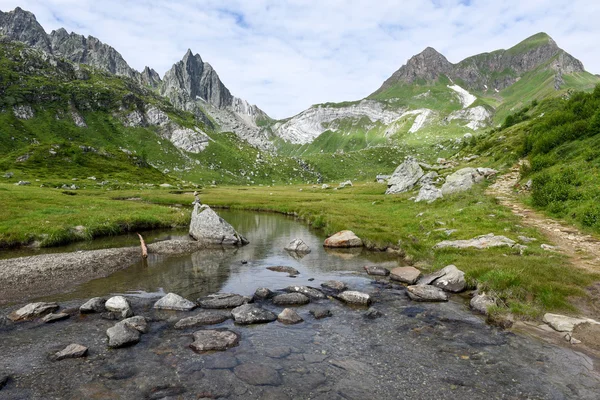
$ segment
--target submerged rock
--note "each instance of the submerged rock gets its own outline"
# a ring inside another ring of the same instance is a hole
[[[326,308],[322,307],[317,307],[312,309],[308,312],[316,319],[320,319],[333,316],[330,310]]]
[[[281,384],[281,378],[278,371],[272,367],[264,364],[252,363],[240,364],[234,368],[234,374],[241,380],[250,385],[257,386],[267,385],[276,386]]]
[[[375,308],[373,307],[371,307],[365,312],[364,317],[368,319],[375,319],[379,318],[383,316],[383,313]]]
[[[489,314],[488,310],[490,306],[491,307],[496,305],[496,301],[493,297],[483,293],[477,294],[471,299],[470,304],[471,309],[481,314],[487,315]]]
[[[189,311],[197,307],[196,303],[188,300],[176,294],[172,293],[169,293],[154,304],[155,309],[171,310],[182,311]]]
[[[292,267],[286,266],[273,266],[271,267],[267,267],[267,269],[276,272],[280,272],[287,273],[291,276],[295,276],[300,274],[300,272],[296,269]]]
[[[213,351],[223,351],[235,346],[239,343],[240,335],[234,331],[226,330],[200,330],[193,334],[194,341],[189,345],[192,349],[198,352]]]
[[[402,193],[412,189],[424,174],[424,172],[417,160],[411,157],[407,157],[405,161],[398,166],[387,183],[388,187],[385,194],[393,194]]]
[[[207,205],[201,205],[196,203],[193,211],[190,226],[189,234],[196,240],[214,244],[230,245],[241,246],[250,243],[233,228],[230,224],[220,217]]]
[[[12,321],[16,322],[21,321],[38,318],[39,317],[57,310],[59,307],[56,303],[38,302],[36,303],[31,303],[15,311],[8,315],[8,318]]]
[[[344,230],[334,234],[326,239],[324,243],[324,247],[345,248],[360,247],[364,246],[362,240],[351,231],[349,230]]]
[[[464,272],[460,270],[454,265],[449,265],[434,273],[429,274],[420,279],[418,283],[420,285],[432,285],[437,287],[446,291],[457,293],[465,290],[467,285],[466,281],[464,277]]]
[[[241,324],[245,324],[266,323],[275,321],[277,319],[277,315],[270,311],[262,308],[260,306],[252,304],[245,304],[233,309],[231,313],[234,319],[235,323]]]
[[[387,276],[391,273],[390,272],[387,268],[376,266],[366,266],[362,267],[364,268],[368,275],[381,276]]]
[[[70,315],[66,313],[63,312],[59,313],[52,313],[48,314],[41,319],[45,323],[51,323],[67,319],[71,316]]]
[[[86,356],[88,351],[88,348],[82,345],[78,344],[71,344],[64,349],[54,354],[54,360],[59,361],[65,359],[74,358],[78,358]]]
[[[307,286],[290,286],[284,289],[288,292],[293,292],[300,293],[307,296],[311,299],[319,300],[328,298],[325,294],[319,290],[315,288]]]
[[[371,298],[368,294],[356,291],[345,291],[335,296],[338,299],[350,304],[363,305],[369,305],[371,302]]]
[[[299,315],[297,312],[292,309],[288,308],[286,308],[277,316],[277,320],[282,323],[287,324],[295,324],[305,321]]]
[[[203,308],[212,309],[219,309],[234,308],[239,306],[245,303],[249,300],[245,297],[237,294],[224,293],[222,294],[213,294],[206,297],[198,300],[199,305]]]
[[[295,239],[283,249],[293,252],[306,254],[311,252],[311,250],[307,244],[301,239]]]
[[[469,190],[475,184],[480,182],[484,179],[483,175],[478,172],[475,168],[468,167],[461,169],[446,177],[446,181],[442,186],[441,191],[443,195],[447,195],[461,192]]]
[[[202,312],[193,316],[187,317],[182,319],[175,324],[174,329],[185,329],[191,327],[219,324],[230,318],[222,312],[210,311],[202,311]]]
[[[426,285],[423,286],[419,285],[407,286],[407,294],[411,300],[417,301],[428,302],[448,301],[448,295],[442,290],[434,286]]]
[[[287,294],[282,294],[275,296],[272,300],[273,304],[278,305],[303,305],[309,303],[310,299],[305,295],[301,293],[285,293]]]
[[[484,249],[496,247],[513,247],[516,243],[516,242],[504,236],[496,236],[492,233],[480,236],[475,238],[466,240],[447,240],[437,243],[434,247],[434,249],[449,248],[463,249],[468,248]]]
[[[390,279],[396,281],[397,281],[411,285],[415,283],[421,275],[421,271],[414,267],[396,267],[390,271]]]
[[[105,307],[106,299],[105,299],[101,297],[94,297],[82,305],[79,309],[81,313],[100,313],[105,311]]]

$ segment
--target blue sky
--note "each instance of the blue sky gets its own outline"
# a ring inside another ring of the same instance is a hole
[[[409,58],[429,46],[434,47],[454,63],[474,54],[512,46],[532,34],[543,31],[551,35],[561,47],[582,61],[589,72],[600,73],[600,23],[600,2],[593,0],[416,0],[406,1],[376,0],[207,0],[203,1],[133,0],[0,0],[0,9],[7,12],[18,6],[34,13],[47,32],[63,27],[81,34],[94,36],[116,48],[134,69],[142,70],[148,64],[162,75],[190,48],[213,66],[232,93],[257,105],[274,118],[289,117],[316,103],[361,99],[371,93]]]

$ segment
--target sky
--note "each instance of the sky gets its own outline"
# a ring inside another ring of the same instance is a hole
[[[33,13],[48,33],[61,27],[80,34],[94,36],[117,49],[131,66],[140,71],[146,66],[154,68],[161,76],[190,49],[212,65],[232,94],[257,105],[275,119],[290,117],[317,103],[355,100],[368,96],[412,56],[431,45],[454,63],[472,55],[509,47],[538,32],[546,32],[564,49],[583,62],[588,71],[600,74],[600,0],[261,0],[19,0],[0,0],[0,10],[9,11],[18,6]]]

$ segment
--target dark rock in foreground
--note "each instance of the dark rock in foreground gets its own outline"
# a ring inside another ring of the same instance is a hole
[[[78,358],[83,357],[88,353],[88,348],[82,345],[78,344],[71,344],[55,354],[54,359],[57,361],[70,358]]]
[[[254,298],[257,299],[264,300],[270,298],[274,296],[274,294],[270,289],[266,288],[257,288],[254,294]]]
[[[83,313],[101,313],[105,311],[105,304],[106,300],[104,298],[100,297],[96,297],[89,300],[80,307],[80,312]]]
[[[308,312],[316,319],[320,319],[333,316],[330,310],[326,308],[320,307],[312,309]]]

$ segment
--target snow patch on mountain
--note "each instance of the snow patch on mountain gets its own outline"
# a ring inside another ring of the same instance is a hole
[[[408,133],[414,133],[416,132],[423,127],[428,118],[432,111],[429,109],[418,109],[420,110],[415,110],[407,112],[403,115],[417,114],[417,116],[414,121],[413,124],[409,130]]]
[[[467,108],[468,107],[475,102],[477,98],[466,90],[459,86],[459,85],[454,84],[452,85],[447,85],[447,87],[456,92],[463,106],[463,108]]]

